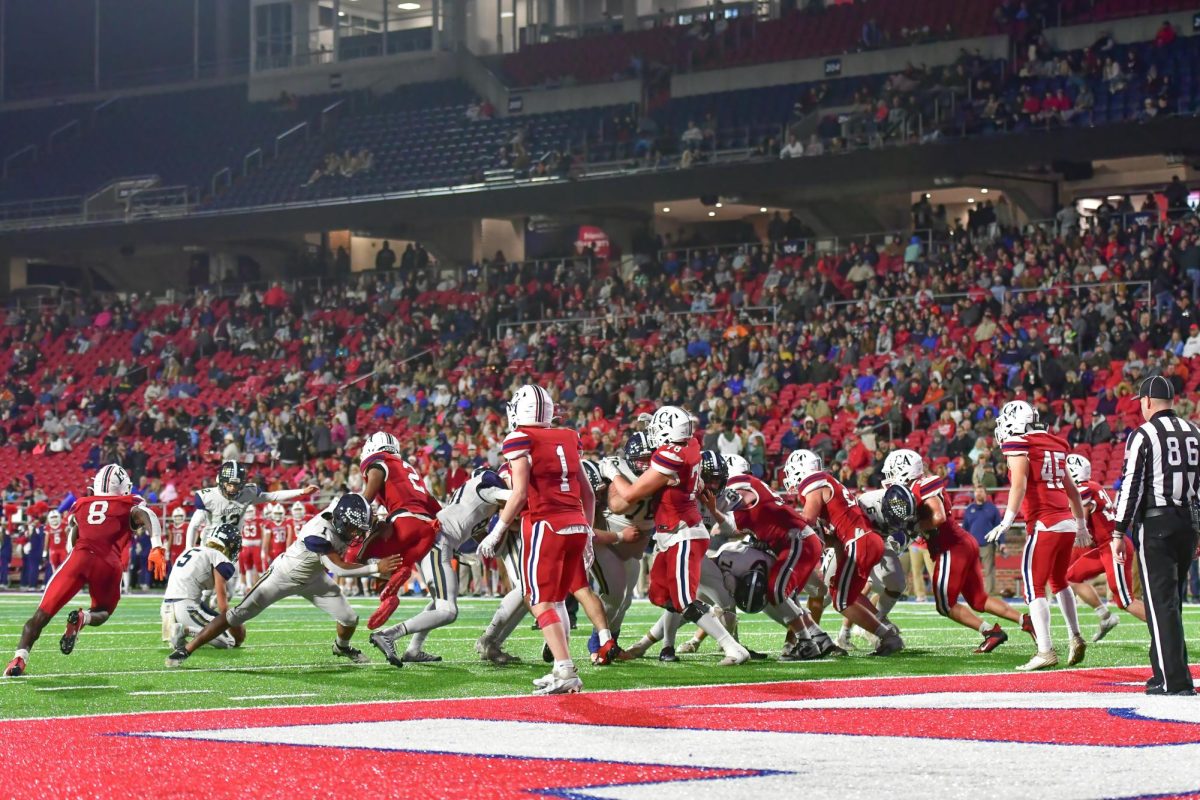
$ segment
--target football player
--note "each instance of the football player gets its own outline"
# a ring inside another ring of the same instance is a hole
[[[431,630],[452,624],[458,617],[458,577],[453,565],[454,553],[469,537],[481,538],[486,532],[488,523],[511,493],[499,475],[491,469],[478,469],[466,483],[457,490],[437,515],[439,527],[435,545],[419,564],[420,572],[432,598],[425,609],[409,620],[371,634],[369,640],[393,666],[402,667],[405,662],[439,662],[442,658],[423,651],[423,644]],[[404,655],[397,655],[396,641],[407,635],[412,635]]]
[[[491,620],[475,644],[475,650],[481,659],[497,665],[519,662],[520,658],[503,650],[503,644],[522,621],[529,609],[524,596],[524,587],[521,574],[522,554],[520,536],[504,536],[496,550],[494,559],[503,565],[510,589],[503,597]],[[506,463],[497,472],[508,486],[510,479],[510,466]]]
[[[205,546],[190,549],[179,555],[170,573],[163,600],[163,615],[171,620],[168,640],[174,651],[183,648],[188,637],[195,637],[214,617],[202,601],[202,596],[209,593],[216,599],[218,615],[224,615],[228,610],[228,592],[225,584],[235,576],[235,568],[231,559],[237,558],[237,551],[242,541],[239,531],[231,525],[220,525],[207,532]],[[220,649],[235,647],[244,642],[245,630],[241,626],[231,628],[212,639],[208,644]]]
[[[393,435],[380,431],[367,436],[360,453],[360,468],[364,481],[363,495],[369,503],[378,500],[388,511],[386,521],[364,540],[360,549],[348,554],[351,559],[363,561],[393,555],[401,556],[401,565],[393,574],[380,594],[380,604],[368,621],[368,628],[375,629],[383,625],[399,605],[399,592],[408,581],[412,572],[433,546],[437,533],[436,517],[442,506],[429,492],[420,473],[401,456],[399,442]]]
[[[553,426],[554,405],[547,391],[539,385],[524,385],[517,390],[507,407],[510,431],[501,448],[510,470],[511,494],[478,550],[482,558],[493,557],[512,522],[521,514],[522,579],[530,609],[535,615],[554,663],[551,674],[535,681],[536,694],[576,693],[583,688],[569,650],[569,622],[564,599],[573,594],[598,630],[601,643],[597,663],[608,663],[619,651],[612,636],[602,603],[588,585],[586,555],[590,547],[596,499],[581,465],[579,436],[576,431]]]
[[[265,520],[262,524],[263,530],[263,565],[268,566],[285,551],[294,539],[295,531],[289,519],[284,505],[278,502],[267,505],[264,510]]]
[[[1092,642],[1100,642],[1120,621],[1102,601],[1090,582],[1102,573],[1106,575],[1109,594],[1119,607],[1144,622],[1146,618],[1145,607],[1132,593],[1132,559],[1127,559],[1121,566],[1114,563],[1110,546],[1115,523],[1112,500],[1100,484],[1092,479],[1090,461],[1081,455],[1071,454],[1066,457],[1066,469],[1077,488],[1088,516],[1089,530],[1095,545],[1075,557],[1068,570],[1067,579],[1077,596],[1094,609],[1099,617],[1099,628],[1092,638]]]
[[[339,577],[388,576],[400,564],[400,556],[387,556],[367,566],[349,562],[344,557],[352,543],[371,528],[371,508],[361,494],[348,493],[335,501],[302,528],[295,541],[254,586],[250,588],[237,606],[214,618],[184,647],[176,649],[165,661],[168,668],[178,667],[197,650],[231,628],[242,626],[279,600],[298,595],[330,615],[336,621],[336,638],[332,647],[333,656],[346,658],[357,664],[369,663],[370,659],[350,643],[358,622],[358,615],[350,606],[338,585],[328,573]]]
[[[67,530],[63,523],[63,516],[59,510],[51,510],[47,515],[47,532],[46,543],[47,555],[52,574],[57,572],[65,561],[68,555],[69,549]]]
[[[242,543],[238,556],[238,565],[243,587],[248,588],[253,585],[264,568],[263,550],[264,546],[262,530],[255,507],[251,505],[245,509],[241,531]]]
[[[703,526],[699,503],[700,493],[707,492],[701,467],[701,451],[695,439],[693,418],[685,411],[673,406],[664,406],[654,412],[646,431],[649,444],[655,448],[651,458],[651,467],[632,483],[611,459],[601,462],[602,473],[609,482],[609,506],[619,514],[644,500],[654,500],[656,556],[651,571],[650,601],[667,611],[697,625],[714,638],[725,654],[722,665],[739,665],[750,659],[750,654],[710,612],[712,608],[698,597],[700,577],[710,538],[709,530]],[[643,637],[630,655],[639,656],[648,646],[648,637]],[[724,462],[718,459],[722,473],[727,472]]]
[[[1057,599],[1070,636],[1068,665],[1076,665],[1084,659],[1086,645],[1080,634],[1075,597],[1067,579],[1072,546],[1085,547],[1091,544],[1079,492],[1066,468],[1068,445],[1063,439],[1038,427],[1038,413],[1027,402],[1013,400],[1003,406],[997,420],[995,436],[1009,467],[1010,487],[1007,508],[1000,524],[987,534],[986,542],[1000,542],[1023,508],[1027,533],[1022,563],[1024,589],[1037,645],[1037,653],[1018,669],[1026,672],[1058,665],[1058,656],[1051,639],[1049,602],[1046,596],[1047,582]]]
[[[884,544],[851,492],[835,478],[824,470],[820,457],[811,451],[802,449],[791,453],[785,463],[783,484],[787,492],[797,494],[804,502],[802,517],[806,525],[819,518],[832,528],[838,566],[828,580],[833,607],[854,624],[879,638],[873,654],[883,656],[902,650],[904,645],[895,626],[879,619],[876,609],[863,593],[873,570],[884,556]]]
[[[189,522],[186,539],[187,550],[197,545],[198,535],[202,526],[214,527],[221,524],[231,524],[241,530],[246,508],[261,502],[281,502],[314,495],[318,492],[318,487],[310,485],[302,489],[261,492],[257,485],[248,482],[248,471],[246,465],[236,461],[224,461],[219,469],[217,487],[203,488],[195,493],[195,510]]]
[[[937,613],[979,633],[985,638],[976,649],[975,653],[989,653],[1008,639],[1000,624],[987,624],[976,612],[984,612],[1019,624],[1024,629],[1033,630],[1028,615],[1021,614],[1000,598],[990,596],[986,593],[978,542],[952,518],[943,493],[945,479],[926,474],[925,465],[919,454],[909,449],[898,449],[888,455],[882,469],[884,486],[902,488],[907,494],[891,493],[883,503],[884,514],[894,528],[906,529],[915,524],[915,533],[925,539],[934,565],[932,584]],[[958,602],[961,595],[967,602]]]
[[[71,552],[46,587],[37,610],[25,624],[15,653],[4,673],[7,678],[24,674],[31,649],[46,625],[86,584],[91,598],[90,608],[73,610],[69,613],[66,629],[60,640],[60,650],[65,656],[73,652],[77,637],[84,626],[101,626],[108,620],[119,602],[123,565],[121,555],[135,530],[149,530],[152,547],[148,561],[155,579],[160,580],[166,577],[166,561],[159,518],[132,491],[132,483],[126,471],[116,463],[101,468],[93,480],[91,494],[76,501],[69,514],[67,526]]]
[[[176,506],[171,512],[167,520],[168,556],[168,562],[171,563],[188,548],[185,547],[188,527],[188,518],[186,512],[182,506]]]

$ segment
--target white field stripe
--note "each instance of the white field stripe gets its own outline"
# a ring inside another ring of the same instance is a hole
[[[45,692],[56,691],[90,690],[105,689],[115,689],[119,688],[111,685],[80,685],[76,686],[46,687],[37,687],[33,690]]]
[[[153,696],[176,695],[207,694],[215,693],[215,690],[203,689],[184,689],[180,690],[167,690],[145,691],[135,691],[127,692],[131,696]]]
[[[230,696],[229,699],[233,701],[266,700],[314,697],[319,695],[316,693],[297,693],[295,694],[273,694],[261,695],[239,696]]]

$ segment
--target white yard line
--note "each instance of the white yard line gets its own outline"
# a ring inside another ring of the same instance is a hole
[[[142,691],[132,691],[127,694],[131,696],[154,696],[177,695],[204,694],[211,694],[216,692],[214,690],[204,689],[184,689],[180,690]]]
[[[117,687],[110,685],[80,685],[78,686],[44,687],[35,687],[34,691],[44,692],[57,691],[88,690],[105,689],[116,689]]]
[[[312,697],[318,696],[318,693],[297,693],[295,694],[275,694],[242,696],[230,696],[228,699],[235,701],[268,700]]]

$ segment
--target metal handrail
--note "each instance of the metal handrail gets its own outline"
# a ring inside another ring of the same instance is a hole
[[[274,155],[276,158],[280,155],[281,145],[285,140],[302,131],[303,130],[306,140],[308,136],[308,122],[304,121],[299,123],[291,128],[276,136],[274,146]]]
[[[37,145],[33,144],[29,144],[6,156],[3,162],[2,176],[6,179],[9,175],[10,167],[10,163],[27,153],[31,153],[33,160],[37,160],[38,150]]]

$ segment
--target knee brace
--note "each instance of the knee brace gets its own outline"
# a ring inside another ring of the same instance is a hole
[[[699,619],[710,611],[710,606],[702,601],[698,600],[692,600],[681,612],[683,619],[691,623],[696,623]]]
[[[563,622],[555,608],[551,607],[537,615],[537,622],[540,628],[544,630],[553,625],[558,624],[562,624]]]

